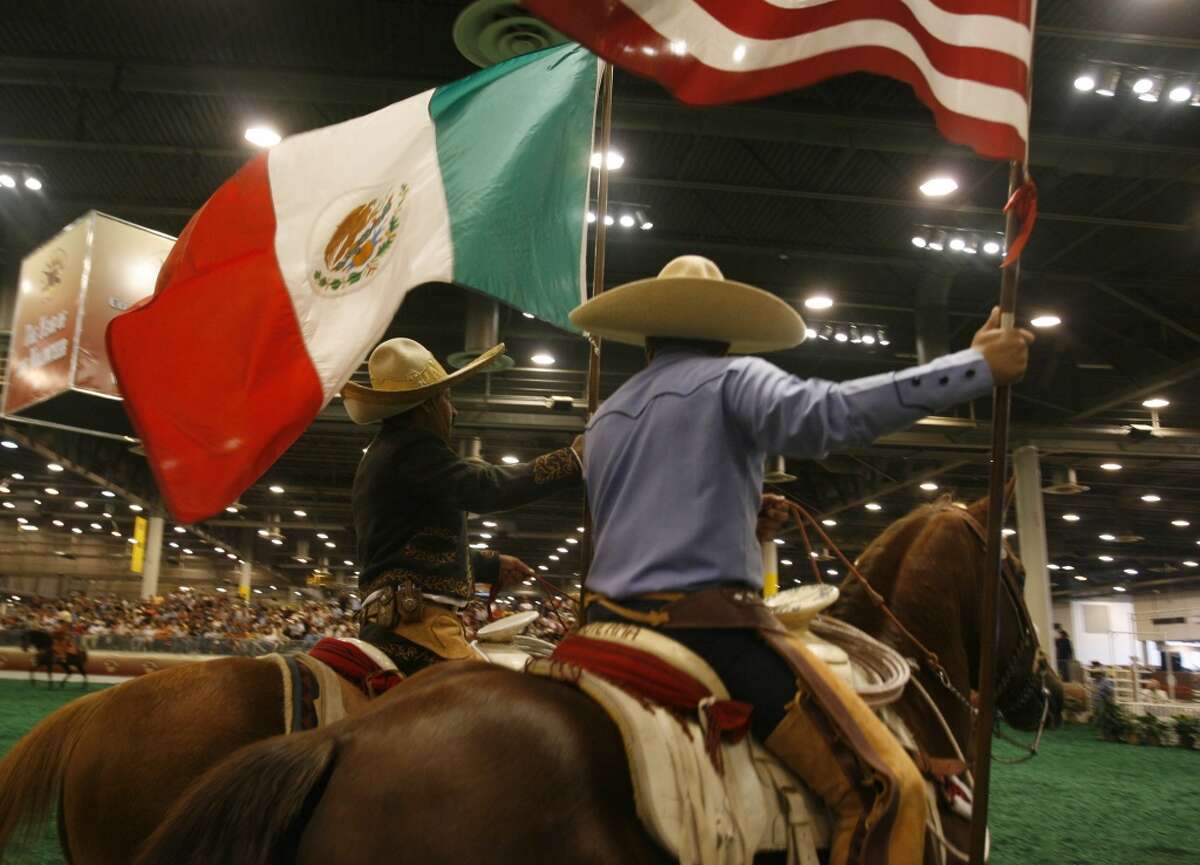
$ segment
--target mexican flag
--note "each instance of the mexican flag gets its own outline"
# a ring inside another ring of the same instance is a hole
[[[153,298],[113,320],[107,337],[110,360],[167,507],[179,522],[192,523],[220,511],[260,477],[308,426],[382,337],[409,289],[426,282],[467,285],[566,328],[568,311],[583,299],[588,179],[599,65],[597,59],[580,46],[566,45],[523,56],[353,120],[291,137],[244,165],[190,220],[161,269]]]

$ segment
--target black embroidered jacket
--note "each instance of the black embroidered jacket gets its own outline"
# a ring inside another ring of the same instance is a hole
[[[361,566],[360,589],[365,593],[399,577],[410,577],[426,592],[470,600],[475,577],[491,582],[498,576],[499,560],[491,551],[469,555],[466,530],[466,512],[482,514],[515,508],[580,482],[580,464],[568,447],[548,453],[528,463],[502,467],[457,456],[441,439],[427,430],[385,423],[359,464],[353,486],[353,511]]]

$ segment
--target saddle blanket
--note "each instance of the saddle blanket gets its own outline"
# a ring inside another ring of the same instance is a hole
[[[404,680],[391,659],[376,647],[356,639],[323,638],[305,654],[273,654],[262,657],[262,661],[276,664],[280,671],[283,687],[283,714],[285,734],[314,728],[336,722],[346,716],[340,683],[341,679],[349,682],[370,697],[377,696]]]
[[[788,865],[817,865],[817,849],[827,847],[830,829],[823,805],[769,753],[744,732],[748,715],[740,716],[718,676],[704,660],[680,644],[654,631],[620,623],[601,623],[584,626],[576,636],[563,640],[553,658],[531,660],[528,672],[574,683],[605,709],[622,734],[631,771],[638,814],[654,838],[683,865],[738,865],[749,862],[758,851],[786,850]],[[625,665],[630,675],[619,684],[588,670],[583,655],[608,656],[607,675],[613,675],[613,646],[627,647],[645,655],[642,681],[656,682],[654,694],[637,693],[633,654],[619,653],[615,666]],[[683,713],[660,702],[664,693],[694,693],[698,685],[704,693],[696,703],[700,712]],[[676,669],[676,683],[667,681],[665,669]]]

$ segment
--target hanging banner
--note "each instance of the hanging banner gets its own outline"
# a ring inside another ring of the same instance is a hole
[[[135,542],[132,546],[130,568],[133,573],[143,574],[148,522],[144,517],[135,517],[134,524],[133,538]]]

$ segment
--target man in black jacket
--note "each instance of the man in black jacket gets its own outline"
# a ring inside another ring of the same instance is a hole
[[[530,462],[504,467],[457,456],[448,445],[456,411],[450,400],[450,387],[481,371],[504,352],[498,345],[464,368],[448,375],[430,352],[413,340],[401,338],[385,341],[373,351],[369,363],[372,387],[348,384],[342,393],[348,413],[356,423],[383,422],[359,465],[353,485],[353,507],[364,594],[360,636],[388,654],[406,676],[439,660],[474,658],[457,612],[473,598],[475,580],[508,583],[533,573],[520,559],[467,548],[466,514],[483,514],[517,507],[580,483],[582,437],[570,447],[543,454]]]

